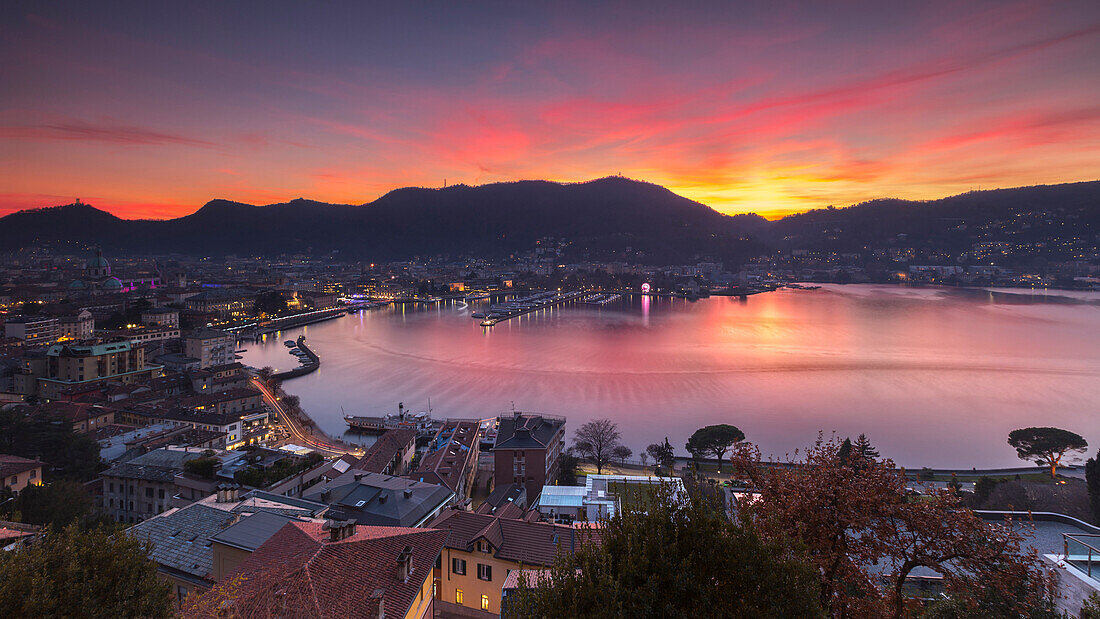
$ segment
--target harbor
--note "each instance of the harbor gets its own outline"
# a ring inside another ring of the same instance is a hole
[[[574,301],[586,294],[582,291],[561,292],[557,291],[547,291],[516,299],[504,303],[493,305],[485,312],[476,312],[470,315],[472,319],[481,319],[480,326],[485,327],[491,327],[499,323],[521,315]]]

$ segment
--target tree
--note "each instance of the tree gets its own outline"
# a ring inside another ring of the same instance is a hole
[[[1066,430],[1050,427],[1030,427],[1011,431],[1009,435],[1008,444],[1015,448],[1020,459],[1031,460],[1040,466],[1049,466],[1052,478],[1056,478],[1056,471],[1063,458],[1068,454],[1083,453],[1087,447],[1087,442],[1082,436]]]
[[[666,436],[663,444],[659,443],[650,444],[645,451],[654,459],[655,466],[661,467],[665,467],[671,470],[675,462],[675,457],[671,446]]]
[[[685,445],[686,449],[696,457],[706,454],[713,455],[718,461],[719,472],[721,472],[721,463],[729,449],[735,444],[745,439],[744,433],[736,427],[728,424],[717,424],[703,427],[693,433]]]
[[[816,617],[824,616],[818,603],[814,570],[797,550],[784,540],[763,540],[748,523],[735,523],[727,518],[720,504],[696,493],[677,494],[669,483],[653,487],[644,507],[626,508],[599,525],[599,543],[593,543],[592,529],[578,529],[581,544],[574,554],[559,553],[548,577],[530,582],[523,576],[516,594],[508,597],[508,615],[519,617],[769,617],[773,616]]]
[[[874,448],[866,435],[862,433],[857,438],[854,447],[855,453],[865,460],[874,460],[880,458],[880,453]]]
[[[619,445],[620,434],[616,424],[608,419],[596,419],[582,425],[576,432],[574,446],[581,455],[593,461],[597,468],[597,474],[602,474],[602,467],[608,463],[613,454],[614,448]]]
[[[648,452],[644,451],[639,454],[639,458],[644,469],[647,465],[647,463],[649,456]]]
[[[101,467],[98,443],[87,435],[75,433],[69,423],[56,423],[52,420],[39,417],[29,418],[15,410],[0,410],[0,452],[43,461],[50,465],[43,471],[47,480],[66,479],[77,481],[88,481],[94,478]]]
[[[975,483],[974,492],[977,503],[977,507],[981,507],[989,499],[990,495],[998,483],[993,479],[987,476],[981,476]]]
[[[624,445],[617,445],[612,451],[612,456],[620,459],[621,465],[625,465],[625,460],[633,455],[632,450],[628,447]]]
[[[84,533],[75,524],[61,529],[48,529],[40,542],[18,552],[0,553],[0,606],[8,616],[29,617],[130,617],[167,618],[173,615],[170,585],[158,577],[156,565],[148,559],[146,545],[139,540],[123,533],[111,534],[101,527]]]
[[[287,310],[288,306],[287,300],[277,291],[272,291],[261,292],[255,299],[253,309],[256,313],[278,314]]]
[[[1088,459],[1085,466],[1086,480],[1090,508],[1093,516],[1094,522],[1100,523],[1100,451],[1098,451],[1097,456],[1093,458]]]
[[[81,484],[72,481],[60,480],[41,486],[30,486],[24,489],[16,499],[15,504],[22,522],[39,525],[49,525],[58,530],[76,520],[81,520],[91,514],[94,504],[91,496],[86,492]]]
[[[1052,582],[1035,552],[1025,549],[1023,533],[1010,524],[989,524],[961,506],[961,498],[949,490],[935,490],[915,501],[906,496],[906,481],[890,460],[854,463],[839,457],[841,444],[837,439],[819,440],[805,452],[804,459],[783,468],[761,464],[759,450],[744,444],[732,457],[739,474],[747,478],[760,495],[758,500],[742,508],[743,517],[752,519],[765,539],[793,536],[804,544],[819,575],[819,602],[833,615],[902,617],[918,603],[904,595],[906,581],[913,570],[921,566],[941,574],[948,595],[964,608],[998,607],[997,616],[1042,616],[1052,608],[1049,594]]]
[[[257,375],[264,383],[268,383],[273,375],[275,374],[275,370],[270,366],[265,366],[257,371]]]
[[[187,461],[183,465],[184,471],[193,475],[209,480],[213,480],[221,462],[216,457],[204,456]]]
[[[577,477],[576,470],[578,462],[578,458],[574,455],[571,449],[562,452],[559,458],[559,467],[558,482],[562,485],[569,486],[573,486],[577,484]]]

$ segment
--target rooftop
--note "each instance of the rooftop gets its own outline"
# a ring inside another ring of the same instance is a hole
[[[363,525],[417,526],[435,511],[454,497],[454,492],[443,486],[387,475],[367,472],[353,468],[330,481],[312,487],[303,495],[307,499],[331,504],[330,517],[342,520],[354,520]]]
[[[353,534],[337,541],[329,541],[330,535],[323,524],[310,522],[290,522],[264,543],[230,575],[240,586],[228,597],[233,612],[240,616],[362,617],[379,616],[380,607],[388,616],[403,617],[412,606],[442,549],[445,532],[422,529],[358,526]],[[408,578],[399,579],[397,565],[407,555],[411,569]]]
[[[479,422],[475,420],[448,420],[430,446],[429,451],[422,459],[416,472],[408,477],[426,482],[442,484],[454,492],[459,493],[462,480],[470,466],[477,466],[471,455],[477,450]]]
[[[383,472],[385,468],[395,457],[398,452],[404,449],[411,443],[415,442],[417,431],[413,429],[392,429],[383,433],[353,467],[365,471],[377,473]]]
[[[559,550],[571,553],[583,542],[583,537],[579,530],[572,527],[541,522],[534,522],[451,509],[444,512],[429,524],[430,528],[446,530],[450,532],[446,542],[448,548],[472,552],[478,540],[488,541],[495,557],[528,565],[551,565]]]
[[[43,463],[39,461],[8,454],[0,454],[0,483],[6,476],[12,476],[30,470],[41,467]]]
[[[498,431],[494,449],[535,449],[549,447],[553,439],[563,428],[566,422],[564,418],[554,417],[528,413],[516,413],[511,415],[500,415],[499,420]]]

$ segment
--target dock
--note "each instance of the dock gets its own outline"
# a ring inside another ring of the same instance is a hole
[[[485,315],[479,326],[486,327],[491,327],[499,323],[521,315],[574,301],[586,294],[582,291],[574,291],[572,292],[550,292],[542,293],[523,298],[516,299],[499,307],[494,305]]]

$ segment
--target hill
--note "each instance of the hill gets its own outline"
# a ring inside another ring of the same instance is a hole
[[[607,178],[573,185],[531,180],[474,187],[459,185],[441,189],[407,188],[392,191],[364,205],[335,205],[299,199],[287,203],[259,206],[213,199],[193,214],[170,220],[123,220],[83,204],[19,212],[0,219],[0,245],[13,249],[39,244],[102,245],[105,250],[116,252],[182,253],[200,255],[270,255],[308,251],[347,255],[378,260],[398,260],[415,256],[468,254],[502,256],[531,249],[540,237],[569,238],[574,252],[596,259],[623,257],[628,247],[633,255],[660,262],[691,259],[698,255],[722,255],[731,258],[753,245],[738,239],[765,226],[764,219],[749,215],[729,217],[657,185],[620,178]]]
[[[499,258],[532,249],[539,238],[568,239],[568,260],[618,260],[658,264],[690,262],[707,256],[731,263],[779,248],[798,248],[857,253],[868,248],[902,244],[958,254],[981,242],[1041,243],[1075,238],[1095,240],[1100,232],[1100,181],[973,192],[931,201],[879,199],[845,208],[818,209],[770,223],[755,215],[728,216],[652,183],[613,177],[575,184],[529,181],[438,189],[408,188],[394,190],[372,202],[360,205],[339,205],[299,199],[285,203],[260,206],[214,199],[192,214],[171,220],[124,220],[84,204],[23,211],[0,218],[0,247],[12,249],[41,245],[77,250],[96,244],[113,253],[269,256],[305,252],[381,261],[409,259],[415,257],[473,255]]]

